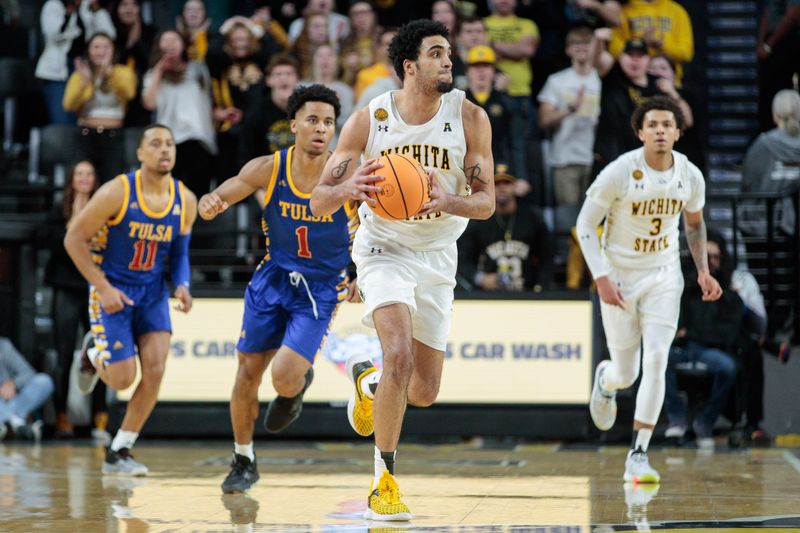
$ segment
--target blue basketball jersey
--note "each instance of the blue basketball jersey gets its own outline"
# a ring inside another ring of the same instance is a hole
[[[172,241],[177,238],[185,225],[184,188],[181,182],[174,178],[169,178],[170,201],[161,212],[154,212],[148,207],[143,199],[141,178],[138,170],[125,175],[120,175],[116,179],[122,180],[125,192],[123,206],[117,216],[110,220],[106,224],[94,237],[90,245],[94,261],[111,281],[131,285],[150,285],[162,282]]]
[[[309,278],[323,278],[338,275],[349,264],[352,239],[358,224],[358,217],[356,209],[347,204],[333,214],[320,217],[312,216],[310,205],[311,193],[303,193],[295,186],[291,174],[292,156],[295,146],[275,152],[273,172],[265,197],[265,207],[262,214],[262,228],[265,236],[267,251],[264,262],[271,261],[282,269],[298,272]]]

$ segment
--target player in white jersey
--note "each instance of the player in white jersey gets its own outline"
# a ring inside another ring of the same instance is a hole
[[[701,172],[681,154],[672,150],[683,128],[684,120],[680,108],[666,97],[653,97],[638,106],[632,117],[632,125],[644,147],[627,153],[604,168],[590,188],[578,218],[577,227],[581,249],[597,285],[603,324],[611,357],[597,366],[590,405],[591,418],[599,429],[608,430],[613,426],[616,415],[615,391],[632,386],[642,366],[642,379],[637,396],[633,427],[633,442],[626,461],[624,481],[659,483],[660,475],[648,463],[647,448],[663,404],[668,353],[677,328],[683,283],[679,259],[679,218],[683,213],[686,239],[698,272],[698,281],[705,301],[717,300],[723,291],[709,272],[706,251],[706,228],[702,211],[705,201],[705,186]],[[602,248],[595,229],[605,217]]]
[[[430,200],[417,217],[403,221],[380,220],[365,204],[359,210],[361,222],[354,241],[352,256],[357,268],[357,283],[365,304],[364,323],[377,329],[383,351],[383,373],[377,372],[369,360],[348,360],[348,371],[356,386],[347,412],[355,430],[365,436],[375,432],[375,468],[366,517],[381,520],[410,520],[409,508],[401,501],[397,484],[393,476],[395,452],[407,403],[417,406],[431,406],[438,393],[447,338],[450,327],[457,258],[456,242],[470,218],[487,219],[494,212],[493,160],[491,150],[491,127],[485,111],[465,99],[462,91],[453,89],[451,50],[443,24],[423,19],[404,25],[390,43],[389,56],[399,77],[403,80],[403,88],[374,98],[368,107],[356,112],[344,126],[336,149],[312,194],[311,209],[315,216],[331,213],[349,199],[375,204],[368,194],[379,190],[371,173],[381,166],[374,161],[387,152],[414,156],[427,170],[431,186]],[[364,163],[355,162],[363,155]]]

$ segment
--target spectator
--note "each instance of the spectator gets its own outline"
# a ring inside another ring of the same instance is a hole
[[[351,4],[348,14],[350,18],[351,32],[341,45],[341,54],[344,71],[341,80],[349,85],[353,85],[358,71],[374,64],[376,59],[375,50],[375,44],[378,40],[380,33],[380,28],[377,24],[377,18],[372,4],[367,1],[356,1]]]
[[[552,128],[554,132],[550,145],[549,161],[554,187],[556,205],[579,205],[587,189],[592,170],[595,129],[600,112],[601,79],[593,65],[590,49],[592,41],[592,31],[584,26],[569,31],[566,40],[566,53],[572,62],[570,67],[549,76],[537,99],[540,103],[539,114],[539,125],[542,129]]]
[[[67,416],[70,369],[78,342],[79,327],[83,325],[83,331],[89,331],[88,300],[88,285],[67,254],[63,244],[67,226],[82,209],[100,185],[96,178],[94,166],[88,161],[80,161],[70,170],[64,190],[62,202],[54,207],[47,225],[47,243],[50,250],[50,257],[45,270],[45,283],[53,288],[52,310],[53,332],[58,358],[54,378],[56,384],[54,401],[57,418],[56,437],[71,437],[74,431]],[[92,395],[92,406],[94,427],[93,436],[99,440],[110,439],[106,431],[108,416],[105,399],[106,387],[100,383]]]
[[[205,60],[211,38],[210,26],[212,21],[208,16],[205,4],[202,0],[187,0],[184,4],[180,14],[176,19],[176,29],[188,40],[187,53],[189,59],[201,62]]]
[[[520,209],[514,194],[514,183],[516,178],[507,173],[506,165],[498,165],[494,176],[496,208],[493,218],[486,220],[470,220],[468,227],[458,242],[458,272],[462,285],[470,290],[472,284],[485,291],[540,291],[548,286],[550,267],[550,237],[548,228],[540,213],[534,209]]]
[[[466,90],[466,98],[485,110],[489,118],[492,129],[492,151],[495,164],[504,164],[507,168],[511,161],[511,145],[510,132],[508,126],[512,120],[512,106],[506,93],[494,89],[493,83],[496,57],[492,48],[484,45],[472,48],[467,55],[467,72],[468,86]],[[514,181],[516,187],[523,181]]]
[[[289,45],[288,35],[286,31],[279,21],[273,18],[271,7],[267,6],[257,8],[250,18],[253,22],[259,25],[263,30],[266,38],[275,43],[279,49],[274,53],[285,50]]]
[[[767,272],[768,237],[772,237],[775,255],[773,257],[775,269],[784,273],[776,277],[776,283],[787,284],[791,295],[796,293],[800,269],[792,255],[792,249],[798,237],[795,233],[797,211],[797,195],[800,190],[800,93],[790,89],[783,89],[776,94],[772,103],[773,118],[776,128],[760,135],[747,151],[743,162],[742,179],[742,191],[775,194],[782,196],[775,202],[773,215],[774,231],[772,236],[767,235],[766,210],[764,201],[749,201],[741,203],[739,227],[743,234],[752,238],[746,243],[751,269]],[[771,317],[770,332],[778,330],[791,312],[787,306],[776,306]],[[765,274],[759,281],[765,285],[769,282]]]
[[[517,17],[514,13],[517,0],[494,0],[491,5],[492,13],[485,21],[490,43],[498,58],[497,67],[510,78],[507,90],[513,104],[512,141],[513,145],[512,156],[512,168],[515,176],[529,182],[527,157],[529,140],[535,138],[535,111],[531,97],[532,70],[530,61],[536,52],[539,40],[539,29],[532,20]]]
[[[613,29],[609,50],[614,57],[618,57],[630,39],[641,38],[646,44],[651,55],[665,55],[675,67],[675,77],[677,86],[681,84],[683,72],[683,64],[692,60],[694,52],[694,41],[691,21],[685,9],[675,0],[630,0],[622,9],[621,23]]]
[[[85,59],[81,58],[75,60],[75,71],[70,77],[64,94],[63,103],[65,110],[77,113],[79,130],[78,159],[87,159],[93,162],[98,171],[98,178],[103,182],[110,180],[120,172],[120,162],[124,160],[124,142],[122,131],[127,105],[135,97],[137,82],[135,72],[126,65],[114,65],[114,43],[108,35],[98,32],[88,40]]]
[[[6,436],[9,428],[17,437],[37,441],[41,440],[41,420],[29,424],[26,419],[34,411],[43,405],[53,392],[53,382],[49,375],[36,372],[27,361],[17,350],[8,338],[0,337],[0,441]]]
[[[177,147],[177,155],[173,175],[181,179],[197,196],[209,192],[214,166],[214,159],[217,149],[212,118],[209,73],[204,63],[189,60],[185,39],[175,30],[164,30],[157,38],[150,69],[145,76],[142,99],[145,109],[156,110],[156,121],[171,128]]]
[[[460,23],[454,51],[452,56],[454,85],[460,89],[465,90],[468,84],[466,73],[468,61],[468,51],[477,46],[488,45],[488,37],[483,19],[472,17],[474,18],[463,19]]]
[[[568,23],[575,27],[580,26],[587,26],[592,28],[605,27],[603,26],[614,27],[619,26],[621,19],[621,3],[616,0],[567,0],[566,5],[566,15]]]
[[[265,85],[254,95],[254,101],[242,125],[238,162],[240,166],[253,158],[263,155],[268,155],[294,144],[294,135],[291,130],[291,124],[287,116],[288,99],[299,81],[297,60],[289,55],[276,55],[270,61],[266,70]]]
[[[699,129],[699,124],[695,121],[693,109],[699,105],[690,91],[676,85],[675,72],[675,67],[665,55],[656,55],[651,57],[648,67],[648,74],[657,78],[656,85],[660,92],[674,100],[682,110],[685,118],[685,129],[681,131],[681,136],[675,145],[675,149],[688,157],[690,161],[701,169],[706,168],[706,163],[702,139]]]
[[[334,11],[335,4],[334,0],[309,0],[303,14],[303,18],[296,19],[290,24],[288,32],[290,44],[294,44],[302,32],[305,21],[305,10],[312,12],[322,12],[328,15],[327,21],[328,29],[328,37],[329,41],[337,46],[342,41],[349,35],[350,27],[350,23],[348,17]]]
[[[354,89],[354,95],[356,100],[360,100],[363,92],[372,84],[381,79],[391,78],[394,68],[389,59],[388,53],[389,45],[396,33],[396,29],[386,28],[381,32],[378,42],[376,42],[376,62],[372,65],[358,72]]]
[[[595,31],[597,42],[596,47],[595,66],[602,80],[600,111],[594,145],[595,161],[601,168],[623,153],[638,148],[641,144],[635,132],[630,126],[630,118],[636,106],[647,98],[660,94],[655,78],[647,73],[650,58],[647,54],[647,45],[640,39],[633,39],[628,42],[616,63],[610,54],[604,50],[604,43],[609,35],[608,29],[602,28]]]
[[[311,75],[311,69],[312,57],[317,47],[327,44],[333,44],[328,38],[327,29],[327,17],[329,16],[326,12],[306,10],[304,15],[305,21],[301,33],[295,41],[291,48],[290,52],[298,59],[299,65],[299,74],[304,79],[308,79]]]
[[[789,89],[796,86],[793,78],[800,75],[800,14],[800,3],[795,0],[766,0],[758,29],[758,36],[756,52],[759,63],[759,118],[761,130],[766,131],[772,127],[773,123],[772,101],[775,94],[784,89]]]
[[[217,132],[219,155],[216,159],[218,177],[234,176],[238,172],[237,158],[243,115],[249,112],[248,108],[254,97],[263,85],[264,74],[261,67],[272,52],[276,51],[278,46],[270,36],[264,34],[261,26],[244,17],[237,16],[227,20],[219,30],[224,37],[224,47],[212,46],[207,55],[207,62],[210,74],[214,108],[213,113],[214,122]]]
[[[338,58],[332,46],[323,44],[316,49],[312,59],[312,75],[310,79],[304,81],[303,84],[309,85],[314,84],[321,84],[336,92],[341,108],[337,122],[337,128],[330,146],[334,148],[338,139],[338,133],[352,112],[354,104],[354,96],[352,88],[338,78],[339,69]]]
[[[435,0],[432,5],[430,18],[435,21],[442,23],[449,31],[451,42],[455,39],[457,33],[458,23],[458,15],[454,3],[449,0]]]
[[[103,32],[115,38],[116,32],[107,11],[99,6],[99,0],[46,0],[40,15],[40,23],[45,42],[44,49],[36,65],[35,77],[43,82],[43,90],[49,118],[51,123],[67,124],[75,122],[75,116],[65,111],[62,105],[63,96],[72,61],[83,54],[86,39],[99,32]]]
[[[692,424],[699,448],[714,448],[713,427],[721,411],[727,403],[728,394],[737,381],[737,364],[734,357],[737,352],[737,340],[744,325],[744,304],[736,291],[731,290],[732,266],[723,238],[717,232],[709,231],[707,246],[709,272],[718,280],[724,292],[720,299],[712,302],[703,301],[700,287],[696,283],[688,282],[681,299],[681,309],[676,341],[670,350],[666,378],[664,407],[669,423],[666,438],[683,438],[687,428],[687,418],[686,407],[679,395],[677,370],[687,365],[695,369],[706,369],[713,377],[711,392]]]
[[[129,103],[124,122],[124,127],[143,127],[151,122],[151,113],[143,107],[141,102],[142,82],[147,69],[152,45],[156,32],[155,28],[144,23],[141,14],[141,6],[139,0],[118,0],[112,7],[111,15],[116,31],[117,36],[115,44],[116,55],[115,62],[132,68],[137,77],[136,95]]]
[[[401,88],[402,83],[396,72],[392,69],[389,76],[380,78],[366,88],[356,102],[354,108],[354,112],[364,107],[367,107],[372,99],[388,91],[396,90]]]

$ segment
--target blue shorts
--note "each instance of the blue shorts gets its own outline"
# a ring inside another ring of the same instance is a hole
[[[169,289],[166,283],[157,286],[145,285],[128,285],[111,282],[114,287],[121,290],[134,302],[133,306],[126,305],[122,310],[112,314],[107,313],[101,306],[99,294],[93,285],[89,289],[89,313],[92,333],[95,341],[95,346],[100,350],[106,350],[110,355],[109,364],[133,357],[136,353],[136,339],[146,333],[162,331],[171,332],[171,322],[169,312]]]
[[[306,279],[306,284],[296,278],[296,285],[292,284],[291,273],[267,261],[257,269],[245,292],[243,323],[237,346],[238,352],[255,353],[278,349],[282,344],[301,355],[312,363],[325,339],[339,303],[346,298],[347,278],[345,273],[326,279]],[[314,316],[314,303],[318,313]]]

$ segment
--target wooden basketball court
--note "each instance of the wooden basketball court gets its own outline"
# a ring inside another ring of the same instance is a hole
[[[136,458],[150,467],[150,477],[134,479],[100,475],[104,451],[86,444],[27,446],[9,442],[0,445],[0,532],[122,532],[323,531],[398,531],[587,532],[623,530],[740,531],[749,529],[800,530],[800,451],[769,449],[703,454],[697,450],[653,448],[650,462],[663,474],[659,488],[624,486],[622,476],[625,449],[543,444],[497,446],[473,444],[433,445],[404,444],[398,454],[398,479],[406,501],[416,518],[409,524],[370,523],[362,519],[372,470],[372,444],[256,442],[261,479],[248,495],[223,496],[219,488],[230,459],[230,446],[221,442],[144,442],[135,448]]]

